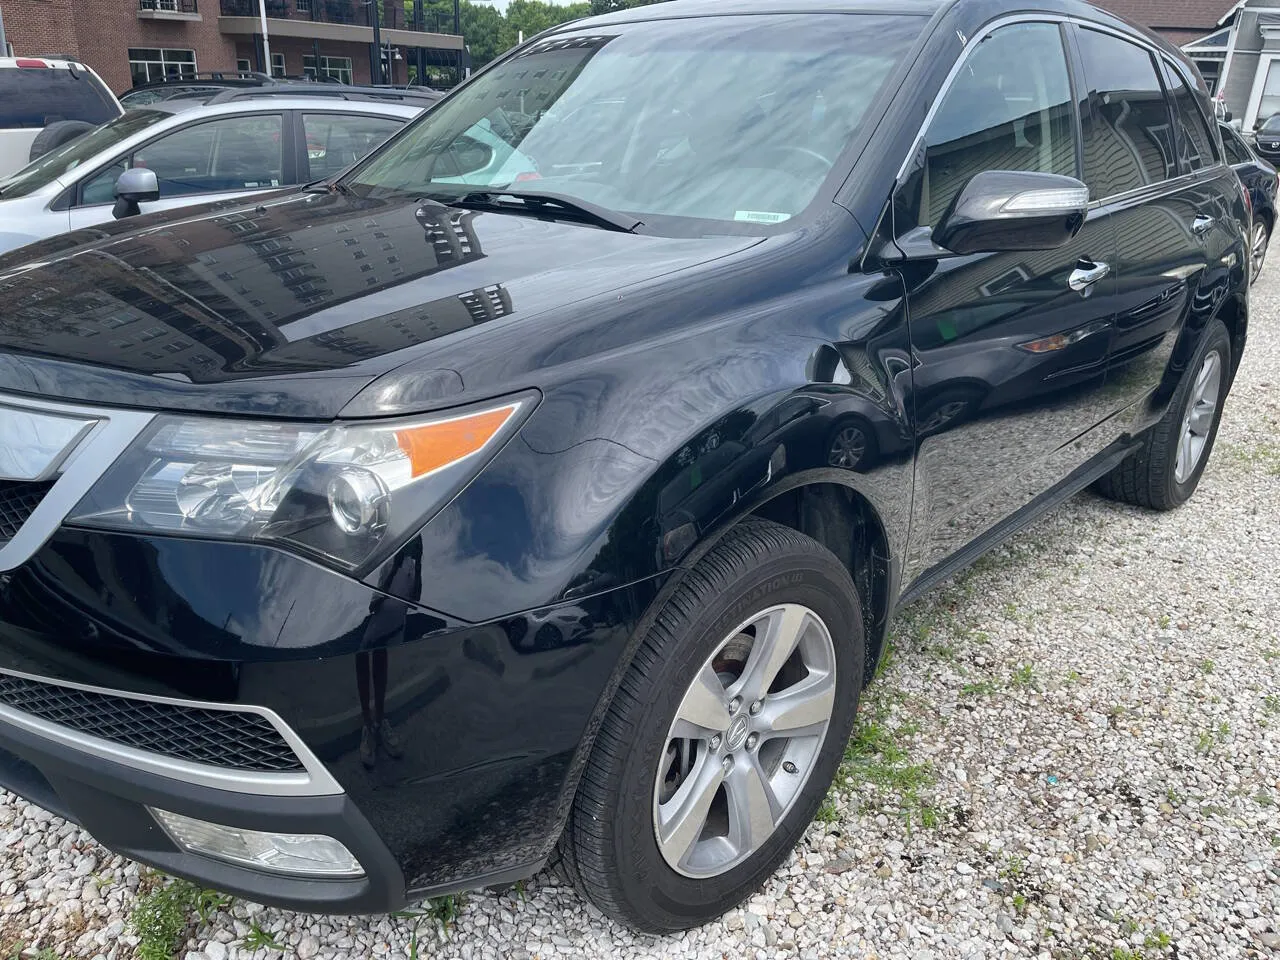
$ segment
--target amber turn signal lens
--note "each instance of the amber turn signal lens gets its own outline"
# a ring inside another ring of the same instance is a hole
[[[478,452],[502,429],[519,408],[517,403],[484,412],[397,430],[396,435],[397,444],[410,460],[413,478],[417,479]]]

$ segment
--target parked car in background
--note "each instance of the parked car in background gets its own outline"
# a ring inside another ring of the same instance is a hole
[[[1255,127],[1255,146],[1257,154],[1264,159],[1273,164],[1280,163],[1280,114],[1275,114]]]
[[[256,72],[213,71],[178,75],[137,85],[120,95],[120,103],[126,108],[142,106],[179,96],[212,96],[226,89],[247,89],[280,84],[284,81]]]
[[[1251,282],[1255,281],[1263,270],[1275,221],[1277,188],[1280,183],[1275,166],[1255,154],[1243,137],[1227,124],[1220,124],[1220,131],[1227,159],[1243,184],[1250,202],[1252,217],[1250,235]]]
[[[391,912],[420,897],[523,879],[553,860],[606,916],[650,932],[705,923],[751,895],[786,858],[826,798],[895,612],[1082,488],[1150,510],[1173,510],[1195,494],[1249,329],[1248,209],[1240,181],[1224,161],[1205,85],[1181,51],[1080,0],[676,0],[559,25],[493,62],[393,139],[326,185],[47,240],[0,258],[0,474],[0,557],[0,786],[72,819],[112,850],[250,900],[308,911]],[[284,155],[304,166],[303,137]]]
[[[0,180],[20,169],[33,160],[83,135],[98,125],[120,116],[123,111],[120,104],[94,71],[78,61],[37,57],[0,58]]]
[[[132,215],[245,196],[330,177],[361,158],[420,112],[425,99],[349,99],[342,96],[258,95],[221,91],[209,101],[178,97],[133,109],[0,182],[0,253],[42,238]],[[128,196],[118,197],[117,182],[130,170]]]

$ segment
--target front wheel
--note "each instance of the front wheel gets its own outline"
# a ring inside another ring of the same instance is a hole
[[[685,577],[645,635],[598,735],[561,845],[565,866],[580,891],[607,915],[638,929],[654,932],[678,930],[708,922],[748,897],[779,865],[799,839],[829,789],[853,723],[863,672],[865,638],[856,589],[844,565],[815,540],[776,524],[751,519],[732,530]]]

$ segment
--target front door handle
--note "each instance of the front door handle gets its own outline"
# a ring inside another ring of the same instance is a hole
[[[1192,223],[1192,231],[1195,236],[1200,237],[1204,237],[1212,228],[1215,222],[1214,218],[1202,214],[1196,216]]]
[[[1081,259],[1068,278],[1068,284],[1071,289],[1086,295],[1092,286],[1107,276],[1110,271],[1110,266],[1106,263]]]

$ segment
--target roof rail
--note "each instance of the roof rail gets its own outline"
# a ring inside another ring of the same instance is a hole
[[[231,102],[243,99],[257,99],[276,96],[295,96],[342,99],[356,101],[385,101],[427,105],[440,99],[444,93],[427,88],[419,88],[412,90],[316,83],[277,83],[261,87],[231,88],[218,93],[205,102],[211,105]]]

